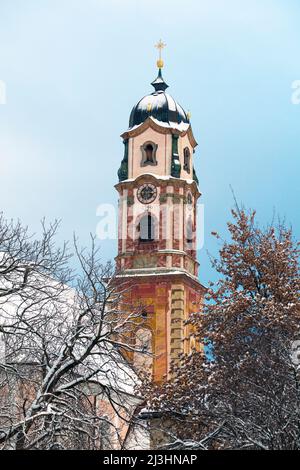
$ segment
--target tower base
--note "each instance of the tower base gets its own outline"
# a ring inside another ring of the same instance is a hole
[[[185,322],[191,314],[201,312],[205,289],[195,277],[183,272],[152,272],[148,269],[145,273],[127,272],[117,278],[128,282],[128,303],[136,307],[141,306],[145,322],[142,327],[151,330],[151,350],[153,354],[152,377],[155,382],[161,382],[170,376],[170,366],[172,361],[177,361],[182,353],[188,354],[192,347],[196,346],[195,341],[191,335],[192,331],[190,326],[186,326]]]

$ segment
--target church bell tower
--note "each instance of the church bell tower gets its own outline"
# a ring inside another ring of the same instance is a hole
[[[116,260],[120,277],[131,281],[130,296],[133,304],[144,306],[146,320],[153,356],[152,372],[154,381],[161,381],[168,375],[171,361],[177,360],[181,352],[189,352],[191,345],[185,321],[191,313],[200,311],[204,289],[198,279],[198,263],[196,257],[196,226],[197,222],[196,205],[200,196],[199,185],[194,166],[195,148],[197,144],[193,134],[189,115],[166,91],[168,87],[162,75],[163,62],[161,58],[161,51],[164,45],[160,40],[157,46],[159,50],[158,71],[157,77],[151,84],[155,91],[140,99],[131,111],[128,129],[122,135],[124,146],[124,155],[118,172],[119,182],[116,186],[119,196],[118,254]]]

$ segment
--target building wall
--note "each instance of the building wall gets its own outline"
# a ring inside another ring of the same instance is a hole
[[[181,165],[181,178],[186,179],[192,179],[193,177],[193,154],[194,150],[190,142],[190,140],[187,134],[181,137],[180,137],[178,141],[178,145],[179,157]],[[190,153],[190,172],[185,171],[184,166],[184,148],[186,148],[187,147],[189,149]]]
[[[170,268],[185,270],[194,276],[198,276],[198,263],[196,259],[196,202],[199,196],[195,183],[173,178],[165,179],[145,174],[132,181],[120,183],[116,186],[119,192],[119,235],[117,265],[120,270],[136,269],[145,267]],[[155,239],[150,243],[140,243],[137,228],[141,218],[149,212],[155,219]],[[153,183],[157,188],[157,197],[155,201],[148,205],[140,203],[137,197],[137,190],[143,183]],[[187,243],[187,224],[190,219],[193,235],[193,242]],[[188,204],[188,195],[192,198],[192,203]]]
[[[152,334],[153,367],[152,376],[154,381],[158,382],[162,381],[168,377],[170,368],[171,361],[177,361],[181,352],[189,353],[191,345],[189,335],[191,332],[184,324],[185,320],[193,313],[197,312],[201,313],[203,297],[203,289],[201,285],[185,276],[163,276],[139,278],[138,283],[132,279],[132,284],[130,290],[130,301],[127,305],[139,306],[147,314],[146,319],[144,313],[143,328],[149,328]],[[134,355],[129,353],[129,358],[134,364]]]
[[[171,148],[172,142],[170,134],[163,134],[158,132],[151,128],[147,128],[143,133],[129,139],[129,171],[128,178],[135,178],[147,172],[157,175],[162,175],[170,173],[171,163]],[[156,155],[157,165],[153,166],[141,166],[142,156],[141,146],[147,141],[151,141],[158,145]]]

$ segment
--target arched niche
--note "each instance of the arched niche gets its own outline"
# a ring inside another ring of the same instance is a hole
[[[151,330],[148,328],[142,327],[136,330],[135,337],[135,349],[133,357],[133,362],[134,368],[138,371],[136,372],[141,372],[146,373],[152,375],[153,369],[153,347],[152,343],[153,337]]]

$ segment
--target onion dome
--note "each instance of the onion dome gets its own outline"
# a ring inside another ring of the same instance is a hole
[[[155,91],[151,94],[144,96],[133,108],[130,115],[129,125],[129,129],[139,125],[144,122],[147,118],[151,117],[155,120],[159,121],[162,125],[183,130],[187,129],[190,125],[189,120],[189,113],[186,113],[182,107],[168,94],[166,92],[168,85],[163,79],[160,66],[157,78],[151,83]]]

